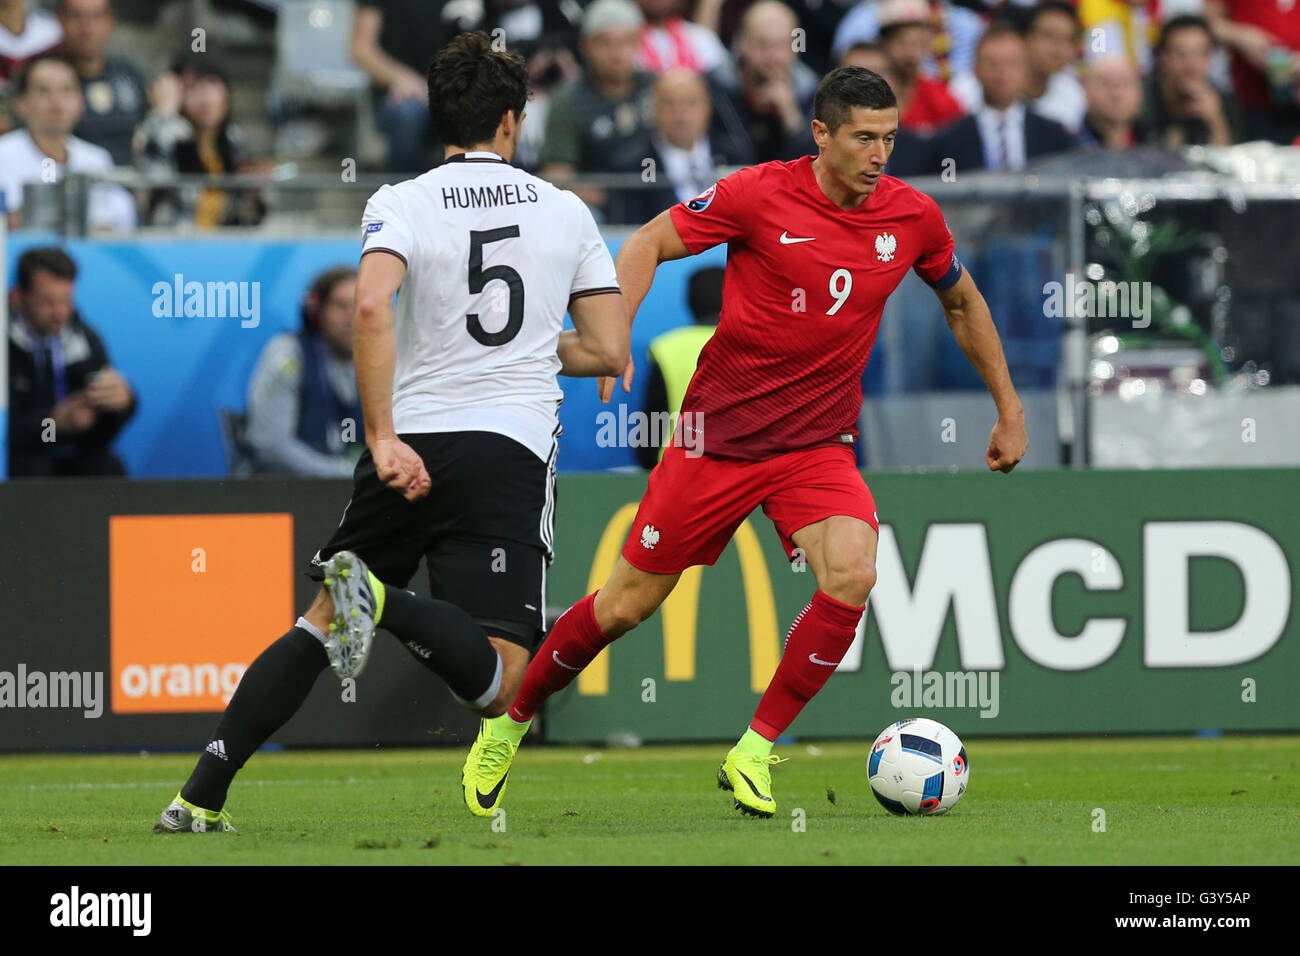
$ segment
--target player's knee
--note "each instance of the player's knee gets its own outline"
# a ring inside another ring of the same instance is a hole
[[[864,557],[833,569],[827,586],[822,589],[830,596],[843,603],[855,606],[865,604],[876,582],[876,565],[871,561]]]
[[[604,634],[609,637],[617,637],[635,628],[653,612],[654,607],[646,608],[643,602],[630,592],[624,592],[607,603],[602,609],[597,622]]]

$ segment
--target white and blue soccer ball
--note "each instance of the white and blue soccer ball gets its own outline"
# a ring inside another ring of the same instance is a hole
[[[970,765],[964,745],[954,732],[939,722],[926,718],[908,718],[890,725],[875,739],[867,763],[869,784],[877,800],[890,812],[901,815],[937,815],[949,811],[966,791],[970,775]]]

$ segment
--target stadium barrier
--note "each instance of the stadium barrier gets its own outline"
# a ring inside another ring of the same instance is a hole
[[[1293,685],[1300,661],[1292,585],[1300,552],[1300,515],[1294,507],[1295,469],[1233,471],[868,474],[882,520],[877,584],[857,643],[791,732],[800,737],[870,737],[891,721],[925,712],[966,735],[1300,730]],[[315,590],[302,570],[337,522],[349,482],[266,479],[208,482],[68,479],[0,483],[0,579],[5,585],[7,632],[0,658],[0,750],[200,748],[248,662],[288,628]],[[728,739],[743,729],[782,652],[782,634],[816,588],[806,561],[784,555],[767,520],[755,513],[714,567],[689,571],[662,611],[610,648],[546,708],[544,730],[553,742]],[[440,683],[383,636],[369,668],[351,690],[325,672],[300,711],[272,741],[294,747],[463,744],[477,725]],[[646,480],[629,474],[560,477],[554,563],[548,603],[562,608],[602,584],[629,531]],[[411,586],[427,594],[419,574]]]
[[[80,267],[74,298],[85,319],[102,335],[111,359],[135,389],[140,407],[114,444],[131,476],[154,478],[226,477],[229,459],[221,435],[221,410],[245,408],[248,383],[262,347],[277,333],[298,330],[302,297],[313,278],[327,268],[356,263],[360,247],[359,230],[354,235],[305,239],[196,238],[67,240],[62,244]],[[566,433],[559,462],[563,470],[593,470],[636,465],[636,448],[601,442],[597,416],[608,409],[625,418],[643,407],[647,376],[639,375],[630,396],[618,389],[611,405],[600,405],[593,380],[560,378],[565,399],[559,416]],[[688,278],[696,269],[725,262],[725,250],[719,247],[695,258],[663,264],[641,311],[632,336],[633,356],[643,369],[651,338],[689,321],[686,292]],[[27,249],[61,241],[55,235],[23,232],[9,236],[5,275],[12,278],[18,257]],[[615,254],[625,236],[611,233],[606,238]]]
[[[0,574],[12,619],[0,652],[0,750],[138,750],[202,748],[248,663],[291,626],[318,587],[304,573],[310,558],[336,525],[350,490],[350,481],[258,479],[224,482],[125,481],[118,479],[23,480],[0,483],[0,528],[4,529]],[[455,703],[444,685],[394,645],[380,650],[350,693],[328,669],[319,678],[303,709],[273,738],[273,743],[294,746],[426,745],[471,740],[478,720]],[[427,583],[421,574],[409,586],[427,595]]]
[[[1267,240],[1295,219],[1300,186],[1188,175],[1157,180],[981,175],[916,181],[942,204],[964,263],[976,278],[996,320],[1014,381],[1034,413],[1034,441],[1026,465],[1127,467],[1170,462],[1208,466],[1300,464],[1296,442],[1206,440],[1229,419],[1262,435],[1292,415],[1298,397],[1280,390],[1300,383],[1300,340],[1289,333],[1300,314],[1294,246]],[[131,475],[145,477],[222,477],[228,468],[219,425],[223,409],[242,409],[253,362],[272,334],[296,328],[301,297],[312,277],[325,268],[355,261],[360,246],[355,226],[331,239],[322,223],[356,223],[363,200],[385,177],[291,176],[231,177],[227,186],[262,186],[296,196],[314,220],[281,219],[269,227],[207,236],[148,229],[132,239],[82,238],[64,222],[65,233],[23,231],[10,238],[4,258],[8,278],[20,253],[33,245],[62,242],[81,266],[76,300],[139,395],[140,410],[116,443]],[[926,394],[949,406],[938,419],[970,420],[950,410],[957,392],[984,395],[983,383],[955,344],[930,288],[910,276],[886,304],[880,335],[864,377],[866,450],[862,461],[873,469],[969,462],[956,443],[912,440],[933,433],[933,420],[916,429],[906,401],[929,416]],[[620,423],[643,407],[647,377],[638,375],[631,393],[601,407],[590,382],[562,380],[561,422],[566,432],[559,469],[581,471],[635,467],[636,453],[628,440],[603,441],[599,415],[609,409]],[[632,355],[643,369],[649,339],[688,320],[684,285],[693,270],[726,261],[723,247],[661,266],[633,330]],[[1088,289],[1100,275],[1142,279],[1141,314],[1111,314],[1104,298],[1086,310],[1052,311],[1047,288]],[[75,177],[33,188],[57,211],[99,179]],[[1119,384],[1124,366],[1153,365],[1151,386],[1140,394],[1105,390]],[[138,174],[121,173],[101,178],[140,187]],[[627,230],[606,229],[610,249],[617,251]],[[1098,355],[1103,334],[1117,351]],[[1142,432],[1141,442],[1128,442],[1129,424]],[[194,284],[205,292],[201,303],[189,301]],[[1197,377],[1188,383],[1172,377],[1185,371]],[[888,395],[888,408],[871,404]]]
[[[872,736],[891,721],[925,713],[964,735],[1300,730],[1290,675],[1300,672],[1300,647],[1292,595],[1300,552],[1300,515],[1292,504],[1300,472],[1284,468],[1169,472],[1035,471],[1006,476],[974,473],[867,474],[882,519],[877,585],[854,646],[826,687],[790,730],[799,737]],[[746,725],[781,653],[782,634],[816,589],[806,562],[786,558],[767,520],[756,512],[713,567],[689,571],[663,610],[610,648],[547,707],[546,735],[553,742],[734,739]],[[550,601],[562,606],[600,585],[624,540],[645,481],[621,477],[573,476],[562,480]]]

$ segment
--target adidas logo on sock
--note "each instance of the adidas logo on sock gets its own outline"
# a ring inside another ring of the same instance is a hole
[[[205,751],[223,760],[228,760],[223,740],[219,739],[210,742]]]
[[[427,659],[431,657],[431,652],[425,647],[414,641],[408,641],[406,645],[409,649],[423,658]]]

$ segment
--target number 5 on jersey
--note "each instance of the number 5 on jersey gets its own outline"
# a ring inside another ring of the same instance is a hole
[[[517,336],[522,326],[524,309],[524,288],[521,276],[513,267],[500,264],[483,269],[483,248],[486,244],[520,236],[519,225],[511,225],[489,230],[470,230],[470,253],[468,261],[468,287],[472,295],[481,294],[488,282],[495,279],[505,281],[508,292],[508,318],[504,327],[496,332],[487,332],[480,321],[478,312],[466,314],[467,328],[471,336],[482,345],[491,347],[505,345]]]

